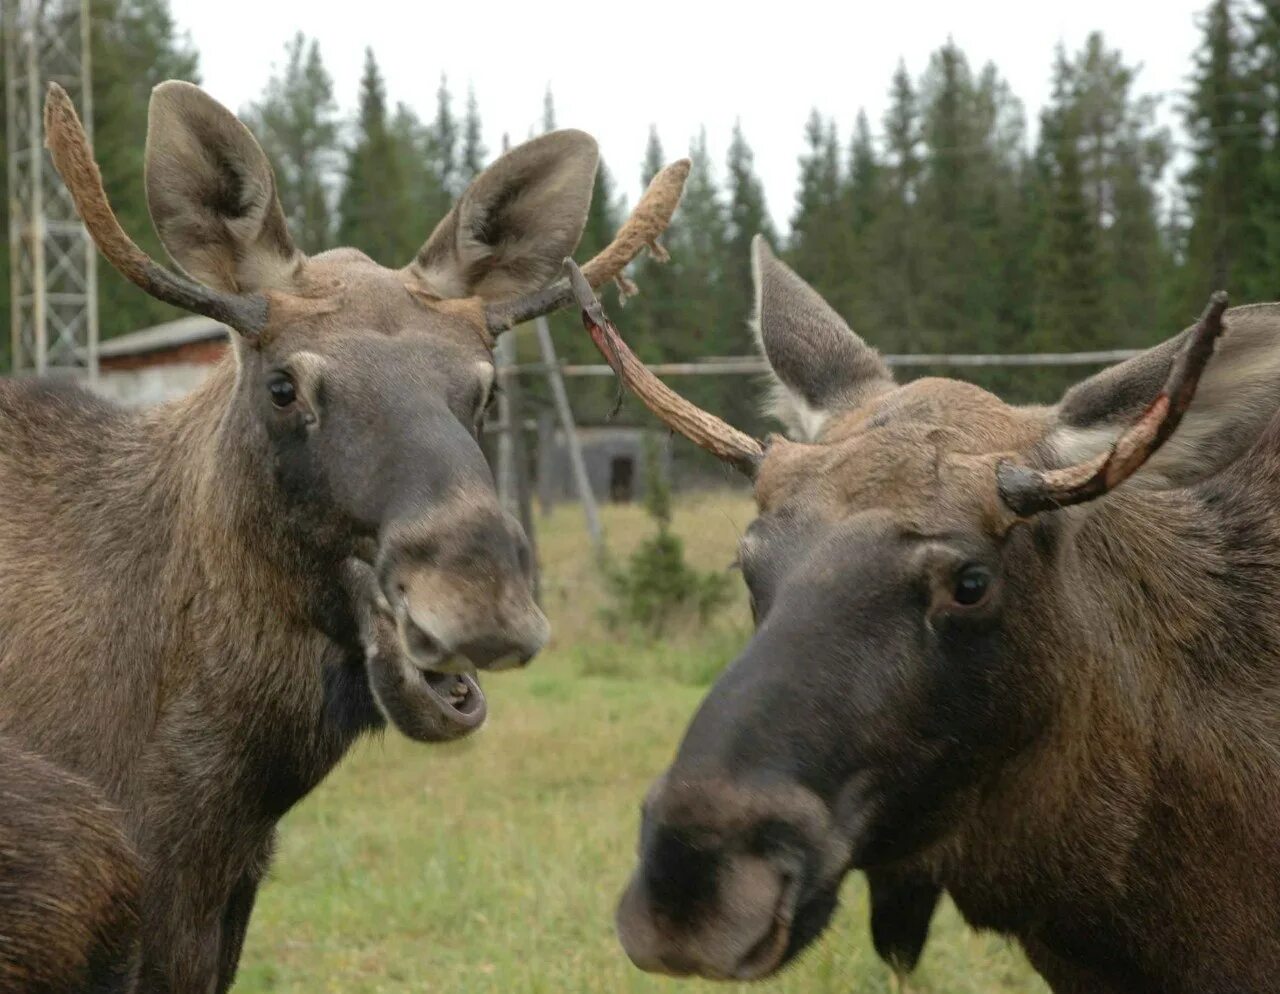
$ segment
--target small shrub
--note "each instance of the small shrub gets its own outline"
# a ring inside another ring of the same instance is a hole
[[[611,603],[602,613],[606,622],[614,629],[634,624],[651,634],[662,634],[675,619],[693,615],[703,622],[728,601],[730,584],[726,574],[696,570],[686,562],[682,540],[670,531],[671,493],[658,459],[656,445],[649,437],[644,448],[646,489],[644,506],[656,525],[656,532],[641,543],[622,566],[605,563],[605,577]]]

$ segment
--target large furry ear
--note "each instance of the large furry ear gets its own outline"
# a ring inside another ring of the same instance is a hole
[[[878,353],[853,332],[817,292],[773,254],[766,240],[758,234],[751,242],[755,299],[754,327],[761,349],[777,379],[769,409],[797,440],[816,441],[831,414],[853,408],[894,386],[892,375]]]
[[[146,153],[146,186],[150,215],[163,244],[174,261],[194,279],[216,289],[241,293],[287,286],[301,258],[288,232],[268,159],[253,135],[233,114],[194,85],[172,80],[154,88],[150,104]]]
[[[1224,315],[1225,330],[1200,379],[1191,404],[1176,431],[1144,464],[1133,478],[1149,486],[1176,487],[1189,485],[1213,475],[1247,451],[1280,410],[1280,303],[1233,308]],[[1162,388],[1175,357],[1191,328],[1157,346],[1072,386],[1055,410],[1055,421],[1043,445],[1050,465],[1067,465],[1086,461],[1109,449],[1120,434],[1138,418]]]
[[[582,234],[590,204],[598,161],[597,142],[579,130],[554,131],[516,147],[479,174],[424,244],[409,270],[436,295],[446,298],[477,296],[493,301],[539,289],[560,272],[564,258],[572,254]]]

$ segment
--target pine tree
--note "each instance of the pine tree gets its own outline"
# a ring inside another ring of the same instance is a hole
[[[557,119],[553,94],[549,82],[545,89],[543,99],[543,108],[541,124],[542,133],[547,133],[557,129]]]
[[[436,115],[431,127],[430,153],[439,187],[451,197],[460,193],[462,185],[460,181],[461,173],[458,144],[459,135],[457,122],[452,110],[452,97],[446,76],[442,75],[437,92],[437,106]]]
[[[432,129],[421,122],[414,109],[403,103],[399,103],[388,127],[391,147],[397,161],[392,173],[403,185],[403,208],[405,213],[396,229],[401,258],[409,258],[403,253],[414,253],[427,235],[451,208],[453,197],[442,185],[431,157]]]
[[[314,253],[327,247],[333,238],[330,200],[340,159],[337,113],[330,77],[323,63],[317,42],[298,32],[286,46],[286,65],[272,74],[263,96],[245,115],[271,160],[276,174],[279,194],[293,236],[303,252]]]
[[[1197,55],[1190,99],[1185,110],[1185,122],[1191,137],[1193,163],[1182,179],[1190,217],[1175,315],[1186,320],[1198,312],[1212,289],[1228,289],[1237,302],[1268,299],[1276,288],[1275,269],[1266,255],[1267,231],[1257,208],[1267,193],[1264,107],[1250,63],[1251,49],[1235,0],[1214,0],[1204,19],[1204,41]]]
[[[1251,78],[1256,98],[1261,104],[1260,137],[1262,144],[1263,163],[1260,178],[1260,192],[1254,203],[1263,237],[1263,269],[1260,281],[1260,298],[1266,300],[1280,299],[1280,0],[1259,0],[1247,17],[1251,35],[1250,47],[1255,52],[1255,62]]]
[[[1168,263],[1160,232],[1156,188],[1169,156],[1168,135],[1155,124],[1156,102],[1151,98],[1135,98],[1132,93],[1136,71],[1124,64],[1121,53],[1107,48],[1101,34],[1095,32],[1088,38],[1084,49],[1069,67],[1071,100],[1079,121],[1083,183],[1092,207],[1098,237],[1104,299],[1103,324],[1117,344],[1135,345],[1149,342],[1158,322],[1162,277]]]
[[[396,266],[405,264],[416,250],[424,234],[422,219],[413,217],[411,179],[406,173],[406,144],[413,141],[409,132],[412,122],[402,111],[393,130],[387,116],[385,87],[372,50],[368,48],[360,88],[359,108],[353,144],[348,148],[344,184],[339,204],[339,239],[342,244],[359,248],[383,265]]]
[[[843,212],[856,233],[863,234],[871,228],[882,205],[884,176],[883,167],[876,152],[869,122],[865,112],[860,109],[855,123],[849,151],[849,166],[845,191],[845,208]]]
[[[461,180],[464,185],[476,176],[484,168],[488,153],[483,143],[481,119],[474,88],[469,86],[466,111],[463,127],[463,143],[460,164]]]
[[[886,148],[884,205],[872,234],[879,246],[873,277],[880,288],[879,304],[870,331],[872,341],[884,351],[921,351],[919,316],[917,302],[922,285],[921,258],[923,238],[918,219],[919,184],[923,168],[920,109],[914,86],[905,65],[900,63],[893,77],[890,93],[890,104],[884,119]]]
[[[886,208],[888,189],[885,165],[877,152],[866,112],[860,111],[855,122],[848,155],[848,167],[840,194],[839,217],[845,233],[845,243],[839,263],[842,274],[840,291],[831,302],[852,326],[869,335],[880,345],[886,345],[882,332],[880,291],[876,276],[880,256],[879,227]]]
[[[1091,203],[1082,155],[1082,108],[1074,98],[1072,67],[1061,47],[1056,58],[1053,100],[1043,113],[1038,161],[1045,206],[1044,224],[1036,253],[1036,296],[1034,332],[1029,342],[1045,351],[1083,349],[1097,345],[1105,332],[1101,258],[1096,207]]]
[[[805,125],[805,150],[800,159],[800,180],[788,254],[791,263],[801,275],[828,299],[839,294],[843,281],[839,259],[845,254],[843,244],[847,226],[842,210],[841,180],[838,143],[833,123],[824,119],[815,107]],[[840,301],[832,301],[839,310]]]
[[[928,235],[927,245],[920,257],[922,281],[918,304],[922,328],[917,339],[929,352],[959,348],[994,352],[1005,335],[1000,324],[999,282],[991,277],[1000,269],[1000,215],[997,204],[1003,179],[1009,168],[999,128],[1010,109],[1001,105],[1006,93],[994,72],[983,80],[975,79],[964,54],[950,41],[933,55],[921,86],[926,163],[920,179],[917,222]]]

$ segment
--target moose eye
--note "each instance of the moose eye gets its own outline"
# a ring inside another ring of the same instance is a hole
[[[297,399],[295,382],[286,374],[280,373],[273,376],[269,381],[267,385],[272,402],[277,408],[285,409],[295,403]]]
[[[991,572],[984,566],[977,564],[967,564],[956,574],[952,598],[957,605],[968,607],[974,606],[983,601],[989,591],[993,578]]]

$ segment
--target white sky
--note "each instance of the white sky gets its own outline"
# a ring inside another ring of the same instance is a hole
[[[235,110],[256,98],[296,29],[318,38],[344,113],[354,107],[365,45],[373,46],[387,81],[389,99],[409,103],[427,120],[433,115],[438,76],[447,73],[460,114],[468,84],[475,86],[490,152],[499,149],[504,131],[518,142],[540,121],[544,87],[554,90],[559,124],[592,132],[622,192],[634,201],[648,126],[656,123],[669,160],[684,154],[689,138],[705,123],[713,156],[722,169],[733,120],[740,118],[755,155],[771,212],[783,226],[792,212],[804,121],[813,106],[835,117],[846,140],[859,107],[865,107],[878,133],[891,75],[901,57],[916,78],[933,50],[952,36],[975,66],[992,59],[1025,105],[1031,123],[1048,94],[1053,48],[1060,40],[1073,50],[1096,28],[1142,70],[1137,84],[1140,92],[1182,91],[1197,41],[1195,18],[1209,0],[951,0],[910,0],[834,3],[817,0],[785,0],[764,5],[670,0],[515,2],[414,3],[391,0],[309,0],[170,0],[176,21],[198,46],[205,89]],[[1177,98],[1165,98],[1164,115],[1172,123]]]

